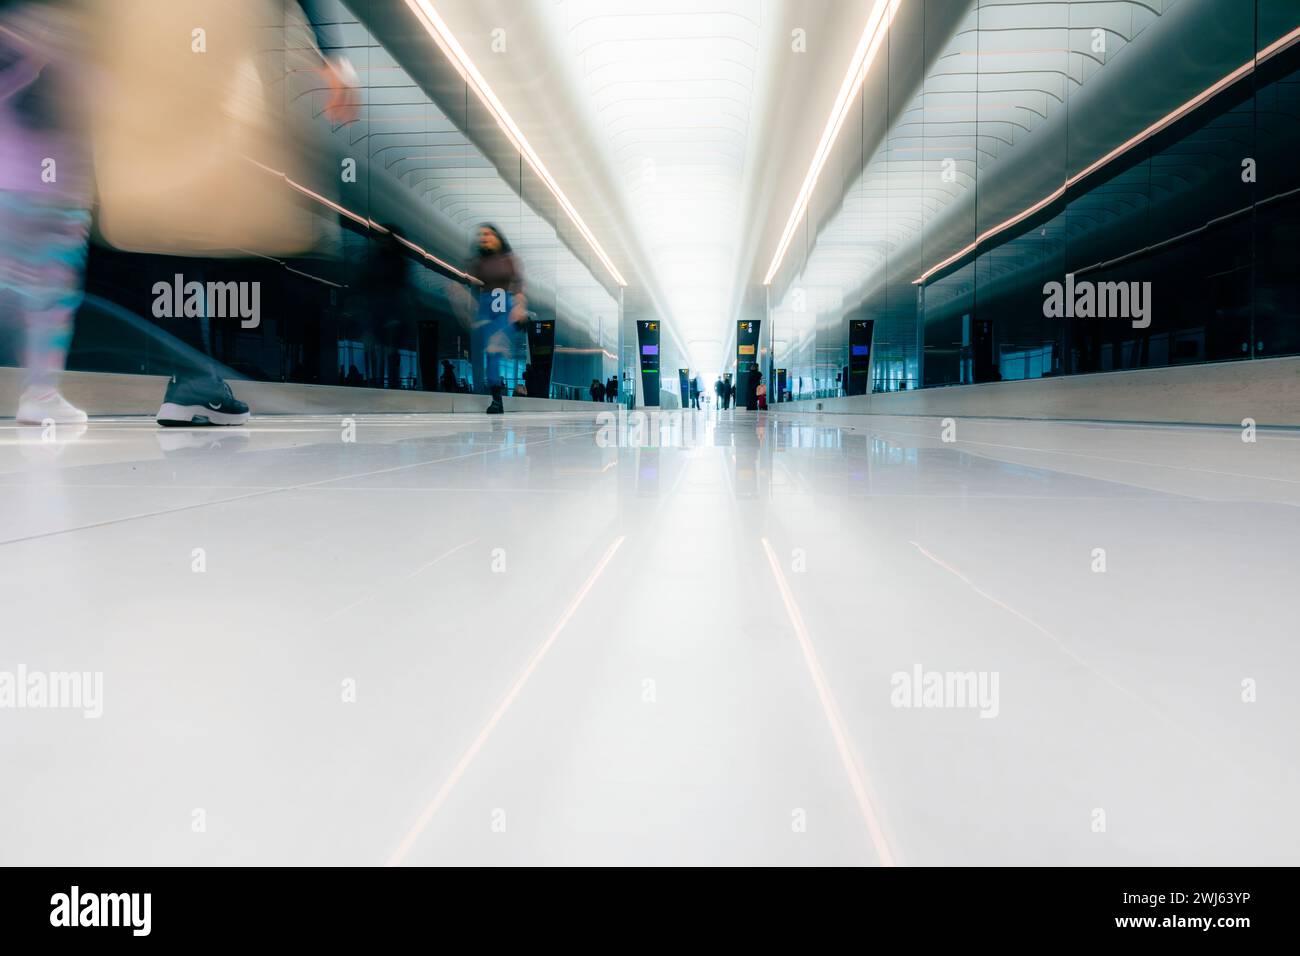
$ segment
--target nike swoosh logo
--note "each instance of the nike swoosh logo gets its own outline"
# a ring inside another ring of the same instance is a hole
[[[209,408],[216,411],[220,411],[221,407],[221,403],[208,403]]]

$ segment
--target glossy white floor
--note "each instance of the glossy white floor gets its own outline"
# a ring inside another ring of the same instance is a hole
[[[141,420],[95,421],[80,435],[0,425],[0,675],[12,692],[0,719],[0,864],[734,863],[739,864],[1300,863],[1300,624],[1300,434],[1262,431],[1251,444],[1236,430],[961,421],[945,443],[938,420],[740,414],[698,416],[695,432],[659,448],[619,447],[619,434],[579,415],[360,417],[353,442],[338,418],[264,418],[237,432],[163,431]],[[102,675],[101,697],[67,708],[42,707],[32,688],[58,672]]]

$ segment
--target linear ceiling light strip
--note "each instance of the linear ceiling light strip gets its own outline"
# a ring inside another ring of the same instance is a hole
[[[770,285],[778,270],[806,211],[819,177],[848,115],[849,108],[863,84],[867,73],[903,0],[877,0],[843,81],[814,156],[782,234],[775,253],[764,280],[764,285]]]
[[[401,243],[413,251],[464,281],[481,285],[481,281],[426,250],[417,244],[397,234],[380,224],[349,209],[321,194],[293,180],[283,172],[272,168],[250,157],[244,156],[247,161],[268,173],[282,179],[288,186],[319,203],[363,226],[381,233],[390,233]]]
[[[512,144],[547,187],[618,286],[627,286],[626,282],[593,234],[536,153],[450,30],[434,9],[430,0],[406,0],[407,5],[442,51],[455,66],[459,74],[488,110]]]
[[[1297,28],[1257,53],[1254,57],[1132,137],[1066,180],[1062,185],[1036,203],[979,235],[974,241],[944,260],[928,269],[911,284],[923,284],[932,276],[973,252],[988,239],[1016,225],[1064,195],[1067,190],[1197,109],[1226,89],[1253,73],[1259,63],[1263,62],[1300,40],[1300,28]]]

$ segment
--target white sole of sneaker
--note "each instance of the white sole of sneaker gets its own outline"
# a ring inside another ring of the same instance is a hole
[[[163,403],[156,416],[157,423],[166,426],[236,426],[245,424],[250,418],[250,413],[232,414],[215,411],[203,405],[182,406],[174,403]]]

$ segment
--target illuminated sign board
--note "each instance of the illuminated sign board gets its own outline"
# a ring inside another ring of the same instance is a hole
[[[742,320],[737,322],[736,381],[736,398],[738,406],[742,404],[751,408],[755,407],[755,398],[754,393],[757,386],[757,378],[755,374],[760,371],[757,353],[761,321]]]
[[[555,320],[532,320],[527,326],[527,334],[529,358],[525,384],[529,396],[537,397],[549,397],[554,357],[555,329]]]
[[[869,378],[871,349],[874,326],[874,320],[860,320],[856,319],[849,322],[849,355],[848,380],[845,384],[845,395],[861,395],[870,391],[870,382]]]
[[[656,321],[637,321],[637,333],[639,348],[644,404],[649,407],[658,407],[660,403],[660,323]]]

